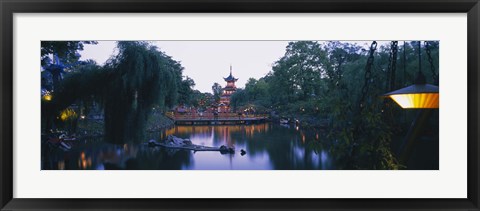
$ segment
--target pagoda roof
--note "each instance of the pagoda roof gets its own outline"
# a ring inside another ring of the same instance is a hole
[[[227,77],[223,79],[227,82],[232,81],[236,81],[239,79],[234,77],[233,78],[232,71],[232,66],[230,66],[230,75]]]
[[[232,73],[229,73],[231,74],[227,77],[223,79],[228,82],[229,81],[236,81],[239,79],[234,77],[233,78]]]

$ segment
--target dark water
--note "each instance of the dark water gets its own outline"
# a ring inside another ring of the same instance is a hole
[[[327,151],[317,148],[315,152],[311,146],[321,144],[322,134],[312,131],[306,132],[292,126],[284,126],[276,124],[264,123],[266,124],[248,125],[214,126],[177,126],[159,133],[148,133],[149,138],[154,139],[158,141],[171,134],[181,138],[189,138],[195,145],[218,146],[225,145],[236,149],[235,154],[222,154],[218,152],[195,152],[188,150],[175,150],[158,147],[148,147],[142,142],[117,145],[106,143],[102,139],[78,141],[72,141],[73,148],[66,152],[58,149],[42,147],[42,169],[86,169],[109,170],[118,169],[141,170],[273,170],[320,169],[334,169],[334,165]],[[241,156],[240,149],[246,150],[246,154]]]

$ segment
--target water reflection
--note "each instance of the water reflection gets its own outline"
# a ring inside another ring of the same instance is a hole
[[[63,170],[76,169],[119,170],[178,170],[182,169],[221,170],[254,170],[269,169],[282,170],[305,169],[333,169],[333,163],[328,152],[321,143],[322,133],[304,131],[296,127],[286,127],[275,124],[266,123],[255,125],[203,126],[177,126],[158,133],[147,134],[149,139],[163,139],[170,134],[182,138],[189,138],[195,145],[218,146],[225,145],[229,147],[235,147],[237,153],[223,155],[218,152],[196,152],[185,150],[175,150],[158,147],[149,147],[143,144],[131,143],[120,145],[111,144],[98,139],[90,140],[72,144],[72,150],[65,152],[52,149],[42,148],[42,169],[59,169]],[[239,153],[243,148],[245,154]]]

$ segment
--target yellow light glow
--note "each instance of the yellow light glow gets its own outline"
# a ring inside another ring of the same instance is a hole
[[[58,164],[58,169],[61,170],[65,170],[65,162],[63,161],[59,161]]]
[[[404,109],[428,108],[439,108],[439,94],[437,93],[413,93],[411,94],[402,94],[390,95],[391,98]]]
[[[76,118],[77,116],[76,112],[72,109],[68,108],[64,110],[60,113],[60,119],[63,121],[65,121],[70,118]]]
[[[48,94],[46,94],[43,96],[43,100],[47,101],[51,101],[52,99],[52,95]]]

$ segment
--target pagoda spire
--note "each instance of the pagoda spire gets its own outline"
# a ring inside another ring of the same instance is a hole
[[[230,65],[230,75],[227,77],[223,79],[226,81],[237,81],[238,79],[239,78],[234,78],[232,74],[232,65]]]

